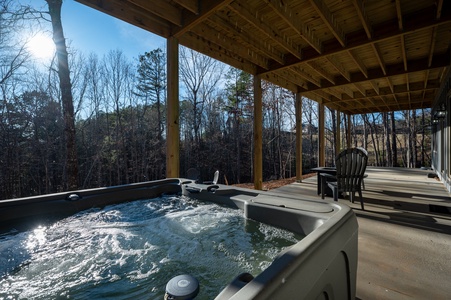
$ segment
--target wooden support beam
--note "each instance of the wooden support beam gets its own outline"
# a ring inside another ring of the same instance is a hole
[[[318,137],[318,167],[325,167],[325,108],[324,104],[318,103],[318,124],[319,128]]]
[[[281,18],[285,20],[290,27],[294,30],[314,49],[319,53],[323,52],[322,51],[322,47],[321,43],[319,39],[311,29],[303,23],[301,21],[298,16],[292,13],[292,11],[284,1],[278,0],[264,0]]]
[[[336,19],[326,6],[323,0],[310,0],[310,2],[317,12],[323,21],[328,27],[329,29],[342,46],[344,47],[346,43],[346,38],[343,30],[339,25]]]
[[[130,2],[141,8],[145,11],[150,11],[154,14],[180,27],[182,26],[182,15],[181,10],[170,4],[166,1],[162,0],[153,0],[152,2],[145,0],[127,0]]]
[[[277,29],[271,26],[266,22],[261,17],[257,12],[252,12],[252,8],[245,2],[232,2],[229,6],[233,12],[240,16],[255,27],[255,29],[259,31],[268,37],[272,39],[288,52],[298,59],[301,59],[301,52],[299,47],[295,46],[291,39],[287,37]]]
[[[363,62],[358,56],[354,54],[352,50],[349,50],[347,51],[350,56],[356,64],[360,70],[364,75],[367,79],[368,77],[368,70],[366,66],[365,66]]]
[[[256,74],[256,66],[249,61],[235,55],[218,44],[212,43],[204,38],[199,36],[192,32],[188,32],[180,38],[180,44],[197,51],[208,55],[213,51],[218,57],[218,52],[222,62],[226,63],[234,67],[242,70],[250,74]]]
[[[372,31],[371,24],[368,17],[364,7],[364,1],[358,0],[352,0],[352,1],[357,12],[359,18],[366,33],[369,40],[372,39]]]
[[[374,90],[377,95],[381,94],[380,93],[380,90],[378,84],[375,80],[371,80],[369,81]]]
[[[404,35],[400,37],[401,45],[401,50],[404,66],[404,70],[407,71],[408,69],[407,60],[407,56],[405,42],[405,37]]]
[[[295,83],[293,83],[291,79],[286,78],[274,72],[271,73],[262,75],[261,74],[261,78],[285,88],[293,92],[295,92],[301,87]]]
[[[341,91],[337,89],[330,88],[328,89],[324,89],[322,90],[329,94],[335,97],[340,100],[343,98],[342,95]],[[336,99],[332,100],[335,101],[335,100]]]
[[[398,27],[401,32],[403,29],[403,17],[402,13],[400,0],[396,0],[395,2],[396,4],[396,8],[398,23]]]
[[[408,71],[404,70],[404,63],[399,63],[392,65],[386,65],[386,72],[385,76],[380,68],[368,69],[368,79],[359,71],[350,74],[351,82],[355,84],[355,83],[366,82],[370,80],[386,79],[388,77],[406,74],[407,73],[417,72],[442,68],[446,67],[450,65],[451,57],[449,52],[447,52],[443,54],[436,54],[432,63],[432,64],[429,68],[428,63],[428,57],[414,60],[409,60],[408,65]],[[343,85],[348,85],[349,81],[341,76],[337,76],[335,79],[335,86],[326,81],[322,81],[321,88],[312,86],[307,90],[302,90],[302,92],[308,92],[313,91],[317,89],[322,89],[332,87],[337,87]]]
[[[435,45],[436,41],[437,28],[435,27],[433,27],[432,30],[431,38],[429,47],[429,51],[428,66],[431,66],[432,64],[432,60],[434,56]]]
[[[420,30],[426,30],[433,27],[444,26],[451,23],[451,13],[444,16],[439,20],[428,18],[418,19],[418,14],[413,15],[405,15],[404,20],[410,20],[404,22],[404,31],[400,33],[396,25],[396,27],[391,26],[377,25],[374,35],[370,40],[366,39],[363,33],[359,32],[351,33],[347,34],[348,39],[345,47],[338,47],[336,44],[324,42],[322,55],[314,51],[304,52],[303,53],[302,59],[287,56],[285,65],[275,64],[269,68],[271,70],[260,70],[262,74],[285,68],[289,68],[293,66],[300,65],[320,58],[343,53],[347,51],[369,46],[373,47],[373,44],[385,41],[404,35],[416,32]],[[352,0],[360,3],[364,2],[359,0]],[[348,38],[352,34],[352,39]],[[410,66],[410,60],[408,64]]]
[[[181,6],[186,9],[197,15],[198,13],[199,15],[199,1],[197,0],[173,0],[173,1]]]
[[[340,89],[347,95],[352,98],[354,97],[354,93],[353,92],[349,86],[344,85],[338,88]]]
[[[346,80],[351,81],[350,73],[343,65],[340,61],[333,56],[328,56],[327,59],[332,65]]]
[[[371,45],[374,51],[376,57],[378,61],[384,75],[388,74],[387,73],[386,66],[385,67],[385,62],[383,60],[382,54],[379,49],[379,48],[376,43],[371,44]]]
[[[238,42],[245,45],[248,50],[255,52],[268,57],[281,64],[285,64],[284,63],[283,53],[275,48],[275,47],[257,38],[251,33],[246,32],[241,28],[237,28],[236,26],[232,26],[233,20],[225,14],[224,17],[213,16],[209,19],[217,26],[223,29],[224,31],[229,33],[230,37],[234,40],[234,44]],[[221,35],[218,31],[217,35]],[[228,17],[228,19],[223,19]]]
[[[423,88],[424,88],[422,95],[423,95],[423,99],[426,95],[426,89],[428,85],[429,79],[429,77],[430,71],[426,71],[424,80],[424,84]]]
[[[369,100],[367,101],[369,102],[374,106],[372,107],[376,107],[376,106],[375,102],[374,102],[372,97],[369,97],[365,100]],[[355,105],[354,108],[359,108],[359,106],[357,105]]]
[[[395,102],[397,106],[397,110],[401,110],[401,107],[400,102],[396,94],[393,95],[394,102]]]
[[[262,190],[263,174],[263,156],[262,152],[263,136],[263,119],[262,98],[262,94],[261,79],[259,75],[253,77],[254,97],[254,165],[253,169],[254,185],[255,190]]]
[[[349,109],[355,110],[370,111],[374,111],[377,107],[381,107],[381,111],[400,110],[404,107],[415,104],[416,105],[424,102],[424,98],[422,93],[411,94],[410,98],[407,94],[403,96],[389,95],[384,95],[368,98],[364,100],[360,100],[353,102],[347,102],[352,104],[347,107]],[[341,102],[331,102],[327,104],[328,106],[339,105]],[[434,92],[430,90],[428,97],[432,97],[434,94]],[[342,112],[347,110],[345,105],[342,110]],[[379,100],[382,100],[383,105],[382,106]]]
[[[437,3],[437,8],[436,19],[440,19],[441,17],[442,10],[443,4],[443,0],[438,0]]]
[[[180,177],[180,159],[179,134],[180,130],[179,125],[179,56],[179,44],[176,38],[171,37],[167,39],[167,138],[166,161],[166,178],[175,178]]]
[[[287,70],[283,70],[275,72],[274,73],[279,76],[285,79],[290,81],[298,86],[303,88],[308,89],[308,82],[302,74],[297,73],[299,72],[291,71],[291,69],[285,69]]]
[[[198,14],[191,14],[193,13],[183,15],[183,27],[173,28],[172,35],[177,38],[188,32],[192,29],[199,24],[203,22],[212,15],[219,9],[229,4],[234,0],[211,0],[207,1],[199,1]]]
[[[307,65],[311,67],[311,69],[319,75],[323,77],[327,80],[332,84],[333,84],[334,86],[335,82],[334,76],[324,70],[318,63],[314,62],[310,62],[305,65]]]
[[[386,79],[389,87],[392,94],[394,93],[394,86],[392,82],[388,76]]]
[[[77,0],[77,1],[95,9],[119,19],[123,21],[163,37],[170,37],[170,23],[162,18],[150,13],[139,7],[133,4],[131,4],[118,0],[101,1],[97,0]]]
[[[333,101],[332,100],[330,94],[327,93],[323,90],[316,90],[312,92],[321,98],[321,100],[316,102],[323,104]]]
[[[226,51],[230,53],[233,53],[241,58],[251,62],[265,69],[268,69],[268,60],[263,56],[250,50],[240,46],[231,38],[222,34],[218,33],[215,29],[209,26],[204,24],[200,24],[195,28],[190,32],[192,32],[207,39],[211,43],[217,44],[219,46],[224,49],[221,51]]]
[[[379,98],[388,109],[389,109],[389,107],[387,103],[387,99],[386,96],[380,96]]]
[[[320,87],[321,87],[321,83],[319,79],[313,77],[310,72],[304,70],[304,68],[300,67],[294,67],[290,69],[293,70],[297,74],[309,82],[313,83],[315,86]]]
[[[355,83],[352,85],[362,94],[362,98],[365,98],[366,97],[366,93],[365,89],[360,86],[359,84]],[[358,96],[355,96],[351,98],[353,98],[353,99],[357,97]]]
[[[296,129],[296,157],[295,161],[296,167],[296,181],[298,182],[302,182],[302,173],[303,169],[302,158],[302,97],[301,93],[296,93],[295,101],[295,107]]]

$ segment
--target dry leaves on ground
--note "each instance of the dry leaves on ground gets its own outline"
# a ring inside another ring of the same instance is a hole
[[[289,178],[276,180],[272,180],[263,182],[263,186],[262,189],[265,190],[270,190],[286,185],[293,183],[296,181],[296,177],[293,177]],[[254,183],[244,183],[242,184],[234,184],[234,186],[236,186],[244,188],[254,189]],[[307,174],[304,174],[301,179],[305,179],[314,176],[316,176],[316,173],[311,173]]]

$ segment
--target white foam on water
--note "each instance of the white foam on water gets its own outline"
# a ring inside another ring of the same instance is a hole
[[[268,266],[281,250],[297,242],[298,238],[292,233],[244,219],[241,211],[192,200],[182,196],[167,196],[160,198],[108,206],[103,209],[92,209],[64,219],[48,227],[39,227],[31,231],[0,236],[0,300],[9,296],[15,299],[47,299],[60,297],[73,299],[125,299],[133,295],[133,299],[162,299],[167,281],[177,274],[188,273],[198,278],[201,284],[201,292],[197,299],[211,299],[237,275],[245,271],[256,275]]]

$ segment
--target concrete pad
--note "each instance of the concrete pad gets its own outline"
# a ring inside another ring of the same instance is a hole
[[[360,215],[358,219],[359,227],[359,251],[356,294],[359,299],[451,299],[451,236],[447,233],[440,233],[391,223],[378,219],[373,219]]]
[[[405,299],[451,299],[451,198],[442,183],[427,176],[430,171],[417,169],[368,167],[367,171],[368,177],[365,181],[366,188],[363,192],[365,211],[361,210],[359,200],[353,203],[346,199],[340,199],[339,202],[350,206],[356,213],[359,225],[359,231],[357,285],[356,299],[388,299],[392,300]],[[282,193],[302,195],[303,198],[321,201],[321,197],[316,192],[316,176],[299,183],[295,183],[276,189]],[[326,197],[325,201],[332,201],[331,197]]]

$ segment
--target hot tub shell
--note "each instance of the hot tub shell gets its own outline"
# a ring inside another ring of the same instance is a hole
[[[13,229],[23,230],[44,222],[51,222],[59,218],[93,207],[101,207],[111,204],[157,197],[163,194],[181,193],[200,200],[212,202],[241,209],[245,217],[294,232],[306,237],[279,255],[268,268],[246,283],[234,281],[228,284],[215,299],[220,300],[231,299],[355,299],[357,263],[357,247],[358,227],[355,215],[349,207],[334,202],[302,200],[302,195],[295,196],[272,192],[266,192],[221,185],[210,185],[198,184],[189,180],[177,178],[112,187],[84,190],[40,196],[0,201],[0,232],[7,232]]]

